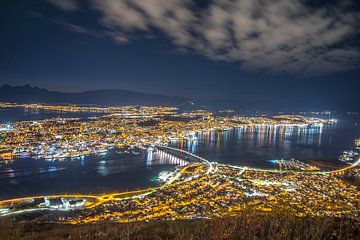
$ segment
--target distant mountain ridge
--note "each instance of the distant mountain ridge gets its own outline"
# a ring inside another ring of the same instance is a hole
[[[157,94],[153,94],[130,91],[121,89],[107,90],[102,90],[86,91],[78,93],[71,93],[52,91],[43,88],[33,87],[29,85],[19,86],[12,86],[5,84],[0,87],[0,102],[25,103],[35,103],[58,104],[90,104],[108,106],[131,105],[143,105],[154,106],[158,105],[169,106],[175,106],[190,100],[185,98],[173,96],[168,96]]]

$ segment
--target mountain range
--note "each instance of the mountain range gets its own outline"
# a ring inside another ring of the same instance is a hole
[[[168,106],[176,106],[190,100],[185,98],[172,96],[168,96],[157,94],[153,94],[137,92],[120,89],[87,91],[76,93],[71,93],[52,91],[43,88],[33,87],[29,85],[19,86],[12,86],[5,84],[0,87],[0,101],[2,102],[21,103],[19,104],[30,103],[59,104],[90,104],[106,106],[133,105],[142,105],[155,106],[159,105]]]
[[[136,105],[159,106],[182,106],[182,109],[206,109],[211,110],[232,109],[238,111],[265,111],[269,112],[284,111],[315,111],[324,110],[359,111],[358,96],[350,96],[348,101],[341,102],[337,101],[338,97],[332,95],[323,99],[318,98],[315,94],[307,93],[303,96],[296,95],[292,97],[285,93],[282,95],[276,95],[269,99],[267,94],[263,94],[254,99],[247,99],[247,95],[243,96],[239,94],[238,99],[233,98],[225,99],[213,99],[197,98],[196,100],[184,97],[145,93],[119,89],[110,89],[87,91],[72,93],[56,91],[51,91],[44,88],[34,87],[29,85],[19,86],[12,86],[5,84],[0,87],[0,102],[21,103],[66,104],[92,105],[109,106]],[[191,102],[195,102],[195,104],[186,104]]]

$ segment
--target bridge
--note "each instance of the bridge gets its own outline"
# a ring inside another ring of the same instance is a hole
[[[194,154],[181,149],[169,147],[167,146],[161,146],[155,145],[156,148],[160,150],[174,152],[177,154],[180,154],[180,157],[189,162],[198,162],[207,164],[209,167],[208,171],[206,172],[207,174],[211,172],[214,168],[211,162],[210,162],[204,158]]]
[[[148,161],[150,161],[154,161],[153,160],[153,156],[156,159],[158,159],[158,164],[162,165],[166,164],[177,165],[183,166],[189,163],[189,162],[184,159],[185,158],[178,157],[174,155],[167,152],[167,151],[156,148],[156,151],[154,152],[150,150],[150,153],[148,149]],[[148,165],[150,165],[150,163],[150,162],[148,162]],[[154,163],[152,162],[151,163],[152,164]]]
[[[148,148],[143,147],[139,147],[142,148],[140,149],[147,150],[148,154],[147,164],[152,166],[154,160],[154,156],[158,156],[159,160],[159,164],[168,164],[185,165],[191,162],[195,162],[204,163],[209,166],[207,173],[210,173],[214,168],[211,162],[204,158],[194,154],[181,149],[165,146],[155,144],[151,144]]]

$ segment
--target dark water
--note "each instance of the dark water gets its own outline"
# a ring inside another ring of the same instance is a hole
[[[41,159],[34,159],[26,158],[0,162],[0,199],[19,197],[23,196],[60,193],[105,193],[119,191],[141,189],[151,186],[156,186],[160,184],[155,178],[162,171],[173,171],[175,166],[158,158],[148,159],[148,152],[141,152],[137,155],[131,154],[118,153],[114,150],[110,150],[105,156],[89,156],[78,159],[73,159],[49,161]]]
[[[88,117],[100,116],[102,114],[100,113],[88,113],[84,112],[74,113],[65,113],[50,111],[33,111],[35,110],[27,111],[23,110],[25,109],[16,108],[12,108],[6,109],[0,108],[0,123],[5,123],[17,121],[36,120],[40,120],[44,119],[62,117],[74,118],[81,117],[79,118]]]
[[[26,158],[0,162],[0,199],[4,199],[32,195],[60,193],[101,193],[136,189],[159,185],[154,179],[162,171],[171,171],[176,167],[157,155],[139,151],[139,155],[118,153],[114,149],[103,156],[90,156],[75,160],[53,161],[30,159]],[[197,154],[212,161],[223,162],[238,165],[261,167],[273,167],[267,160],[280,159],[318,160],[330,163],[340,163],[337,159],[340,153],[353,145],[354,139],[360,137],[360,128],[356,125],[357,119],[340,120],[335,126],[327,124],[322,127],[290,128],[278,127],[246,128],[239,128],[224,132],[215,131],[204,133],[198,135],[198,142],[177,142],[172,145]],[[0,113],[0,118],[22,120],[35,119],[31,113],[17,115],[13,112]],[[35,114],[36,119],[48,118],[50,113],[44,114]]]

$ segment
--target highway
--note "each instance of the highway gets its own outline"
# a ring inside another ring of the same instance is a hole
[[[360,157],[357,161],[349,165],[342,168],[328,171],[304,171],[288,170],[270,169],[252,168],[244,166],[240,166],[225,164],[218,164],[219,166],[223,166],[235,168],[243,170],[248,170],[257,171],[268,172],[281,173],[288,172],[308,174],[314,174],[331,175],[335,175],[344,173],[346,171],[356,167],[359,166],[360,162]]]
[[[360,163],[360,157],[357,161],[343,168],[339,169],[326,172],[326,174],[335,174],[335,175],[340,173],[340,174],[346,171],[358,166]]]

